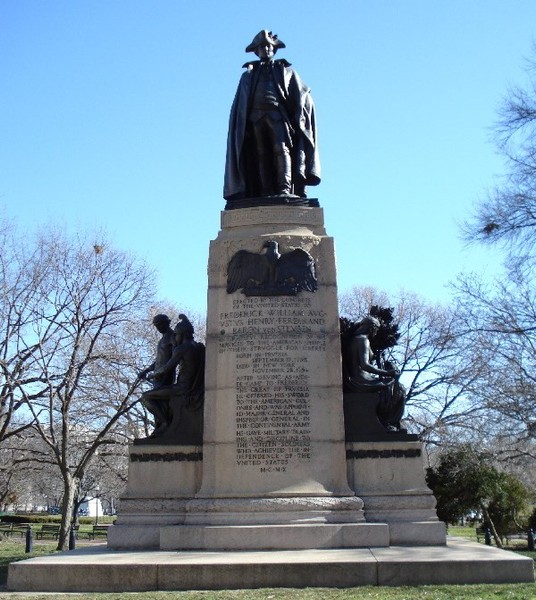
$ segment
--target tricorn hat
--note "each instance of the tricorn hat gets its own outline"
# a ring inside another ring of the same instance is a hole
[[[246,48],[245,52],[254,52],[258,46],[268,43],[274,47],[274,53],[277,49],[286,47],[284,43],[274,34],[270,31],[266,30],[261,30],[254,38],[250,44]]]

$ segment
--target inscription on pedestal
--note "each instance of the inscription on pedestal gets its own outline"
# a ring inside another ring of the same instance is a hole
[[[221,330],[218,352],[234,354],[236,398],[236,464],[240,467],[257,469],[262,473],[283,473],[300,464],[311,461],[311,372],[322,358],[319,353],[325,352],[325,312],[315,307],[314,299],[310,297],[242,297],[235,295],[232,300],[232,309],[219,315]]]

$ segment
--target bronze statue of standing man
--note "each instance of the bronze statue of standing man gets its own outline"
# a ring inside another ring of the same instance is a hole
[[[224,198],[229,201],[247,198],[273,197],[286,198],[306,198],[306,185],[317,185],[320,181],[320,166],[318,153],[314,105],[309,89],[285,59],[274,60],[275,53],[286,45],[268,30],[262,30],[246,48],[246,52],[254,52],[261,60],[249,62],[244,65],[247,70],[241,77],[230,114],[224,189]]]

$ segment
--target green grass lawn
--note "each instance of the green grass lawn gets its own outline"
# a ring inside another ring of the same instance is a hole
[[[470,600],[536,600],[536,584],[517,584],[454,586],[428,586],[391,588],[385,587],[366,587],[341,589],[327,588],[236,590],[229,591],[183,592],[106,593],[56,594],[47,593],[17,594],[7,592],[5,586],[7,579],[7,566],[10,562],[53,552],[56,546],[54,541],[34,542],[34,552],[30,555],[24,554],[24,540],[10,538],[0,542],[0,600],[13,600],[20,598],[35,600],[71,599],[76,600],[172,600],[269,600]],[[448,534],[476,540],[474,529],[451,527]],[[536,562],[536,552],[520,551],[520,553],[532,557]]]
[[[458,526],[448,526],[448,535],[466,538],[476,542],[477,540],[476,531],[476,527],[464,526],[466,527]]]
[[[6,584],[8,567],[9,563],[27,558],[41,555],[50,554],[56,549],[56,542],[34,542],[32,554],[25,554],[25,539],[8,538],[0,541],[0,589]]]

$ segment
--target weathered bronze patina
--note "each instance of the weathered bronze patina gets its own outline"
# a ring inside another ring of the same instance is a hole
[[[282,254],[279,251],[279,243],[273,240],[269,240],[263,244],[263,252],[258,254],[244,250],[240,250],[233,255],[228,265],[227,292],[232,293],[240,289],[246,296],[296,296],[301,290],[315,292],[318,286],[316,276],[314,259],[310,254],[302,249],[298,248]]]
[[[285,59],[274,60],[275,53],[286,45],[268,30],[262,30],[246,48],[246,52],[255,52],[260,60],[248,62],[243,66],[248,70],[241,77],[230,115],[224,187],[224,198],[228,200],[226,209],[242,207],[244,199],[255,199],[257,204],[265,204],[260,198],[272,198],[270,204],[303,204],[306,197],[305,186],[320,183],[320,167],[317,144],[315,109],[309,88]]]
[[[342,374],[346,437],[347,441],[363,441],[363,435],[370,439],[394,439],[400,436],[405,439],[410,437],[401,427],[401,421],[405,408],[406,390],[399,380],[400,372],[395,368],[393,363],[385,358],[385,351],[396,344],[398,338],[397,325],[391,325],[392,310],[374,307],[387,318],[388,323],[372,315],[367,316],[357,323],[341,318]]]
[[[145,392],[141,399],[142,403],[155,418],[155,430],[149,438],[136,441],[139,443],[202,444],[202,427],[204,387],[205,345],[194,340],[194,328],[186,316],[181,313],[179,322],[171,332],[168,318],[167,325],[169,331],[163,332],[166,340],[166,350],[170,331],[172,335],[171,352],[166,351],[167,360],[157,360],[147,369],[141,372],[140,376],[155,382],[166,381],[164,385],[154,385],[152,390]],[[179,372],[175,382],[175,372],[178,367]],[[158,347],[160,350],[161,340]]]

